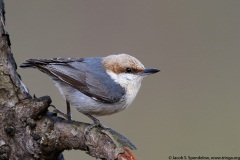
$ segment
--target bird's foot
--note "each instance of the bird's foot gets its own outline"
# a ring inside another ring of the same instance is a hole
[[[99,126],[104,129],[106,129],[110,128],[104,125],[98,120],[96,121],[94,121],[94,123],[86,127],[84,131],[86,135],[87,134],[88,134],[91,129],[97,126]]]
[[[49,105],[55,109],[52,111],[61,115],[65,118],[70,121],[72,120],[71,115],[72,114],[68,115],[70,114],[67,114],[64,113],[58,109],[53,105]]]
[[[101,123],[98,119],[87,113],[85,113],[83,114],[89,117],[89,118],[93,120],[94,123],[86,127],[84,133],[87,134],[88,134],[91,129],[97,126],[99,126],[103,129],[107,129],[110,128],[106,126]]]

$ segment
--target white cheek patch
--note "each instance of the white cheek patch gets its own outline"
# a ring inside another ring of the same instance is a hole
[[[139,77],[137,75],[129,74],[127,77],[126,75],[126,79],[132,81],[137,79]]]
[[[116,81],[118,77],[117,74],[113,73],[115,72],[110,71],[106,71],[107,74],[115,81]]]
[[[119,84],[127,90],[125,91],[127,91],[125,96],[126,106],[128,106],[132,103],[138,92],[140,88],[142,79],[143,79],[143,76],[137,75],[136,74],[132,74],[122,73],[117,75],[116,73],[109,71],[107,71],[107,73],[115,82]]]
[[[107,74],[116,82],[122,86],[126,86],[126,82],[127,84],[130,80],[131,82],[133,78],[131,74],[122,73],[118,74],[115,73],[110,71],[107,71]]]
[[[122,87],[127,88],[135,86],[139,83],[141,83],[142,77],[138,75],[126,73],[121,73],[117,75],[116,73],[109,71],[107,71],[107,74],[110,75],[110,76],[114,81],[122,86]]]
[[[137,83],[135,82],[138,77],[139,76],[131,74],[123,73],[122,73],[118,75],[118,79],[122,81],[120,82],[127,83],[125,84],[130,83]]]

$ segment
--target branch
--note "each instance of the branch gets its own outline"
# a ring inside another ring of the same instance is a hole
[[[50,97],[46,96],[39,98],[32,98],[16,71],[17,67],[10,48],[11,45],[9,36],[5,29],[5,13],[3,0],[0,0],[0,16],[1,20],[0,25],[0,159],[11,159],[26,159],[30,160],[37,159],[45,160],[64,159],[62,153],[64,150],[77,149],[85,151],[90,155],[97,158],[104,159],[135,160],[137,160],[128,149],[136,149],[136,147],[125,137],[111,129],[101,129],[100,127],[96,127],[90,130],[89,134],[84,134],[84,130],[89,124],[73,121],[75,122],[70,122],[59,117],[54,113],[48,111],[48,108],[51,103]]]
[[[134,145],[130,143],[126,138],[121,135],[110,129],[106,130],[103,130],[99,127],[92,129],[88,135],[84,135],[85,126],[86,128],[89,124],[73,121],[75,122],[70,122],[63,119],[59,117],[56,117],[49,113],[45,115],[41,119],[36,121],[36,126],[32,134],[34,138],[30,144],[35,147],[34,142],[37,141],[37,143],[41,144],[41,149],[45,152],[53,151],[57,149],[60,153],[64,150],[75,149],[79,149],[85,151],[92,156],[99,158],[106,159],[116,159],[119,154],[124,152],[124,146],[128,147],[132,149],[136,149]]]

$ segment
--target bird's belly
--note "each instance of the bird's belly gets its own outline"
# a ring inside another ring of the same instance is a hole
[[[61,87],[60,86],[57,82],[56,84],[57,88],[59,89],[61,93],[65,98],[65,99],[69,101],[71,105],[72,106],[76,107],[77,110],[82,113],[86,113],[97,116],[110,115],[118,112],[123,110],[128,107],[128,106],[123,97],[119,102],[111,103],[106,103],[98,101],[84,94],[78,90],[67,84],[64,85],[62,82]]]
[[[66,97],[70,102],[72,106],[75,106],[78,111],[84,113],[88,113],[92,115],[99,116],[108,115],[113,114],[122,110],[126,108],[128,106],[125,106],[125,102],[121,101],[120,102],[112,103],[111,104],[98,101],[97,101],[86,95],[77,90],[76,90],[74,94],[71,95]]]

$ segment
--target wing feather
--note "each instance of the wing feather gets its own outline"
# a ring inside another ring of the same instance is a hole
[[[47,73],[79,90],[81,92],[88,96],[93,98],[95,100],[100,101],[106,103],[114,103],[120,101],[125,92],[125,91],[120,85],[113,81],[112,81],[110,77],[104,70],[101,63],[101,58],[94,58],[78,59],[74,60],[73,58],[70,59],[58,58],[54,59],[38,59],[36,60],[32,59],[23,64],[22,67],[37,67],[42,71]]]

